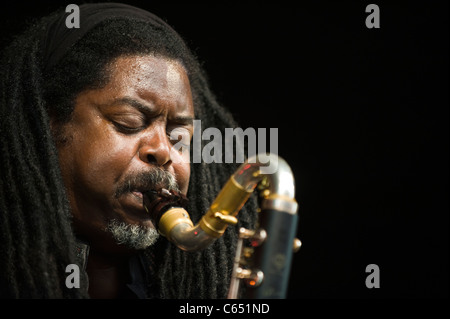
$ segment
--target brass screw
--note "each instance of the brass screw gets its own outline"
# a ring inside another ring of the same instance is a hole
[[[294,253],[298,252],[302,245],[302,243],[298,238],[294,238],[293,245],[293,249]]]
[[[266,198],[269,197],[270,193],[270,190],[266,189],[261,193],[262,197]]]
[[[265,189],[269,187],[269,181],[267,177],[265,175],[260,182],[258,184],[258,189],[261,190]]]

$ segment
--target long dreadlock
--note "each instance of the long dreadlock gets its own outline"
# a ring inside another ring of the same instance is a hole
[[[119,56],[152,54],[178,60],[185,66],[190,80],[196,118],[201,119],[203,127],[216,127],[223,132],[225,128],[237,126],[231,114],[218,103],[208,86],[207,79],[196,58],[179,35],[166,28],[130,18],[114,18],[103,22],[86,34],[60,62],[49,70],[43,70],[40,51],[40,37],[52,15],[37,21],[23,34],[14,40],[4,51],[1,57],[0,96],[0,222],[0,296],[11,298],[88,298],[87,290],[81,289],[66,289],[65,284],[65,267],[75,262],[75,237],[71,223],[71,214],[58,162],[56,143],[58,139],[57,133],[51,131],[50,118],[58,123],[70,121],[75,98],[82,90],[101,87],[108,82],[108,64]],[[188,253],[180,250],[163,239],[145,252],[149,265],[153,264],[155,276],[148,280],[156,298],[225,298],[231,273],[238,227],[251,227],[255,218],[256,204],[253,198],[241,209],[239,226],[227,228],[225,235],[204,251]],[[188,196],[191,200],[188,209],[194,222],[198,222],[226,181],[236,169],[236,164],[192,163]]]

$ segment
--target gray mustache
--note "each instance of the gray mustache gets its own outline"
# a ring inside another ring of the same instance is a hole
[[[169,172],[159,168],[155,168],[150,171],[142,172],[133,175],[127,176],[121,184],[117,188],[114,195],[116,199],[117,198],[127,193],[134,191],[141,191],[158,190],[161,188],[165,188],[170,191],[173,190],[179,192],[179,187],[177,182],[176,177]]]

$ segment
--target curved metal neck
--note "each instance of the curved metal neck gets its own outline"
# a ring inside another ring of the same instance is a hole
[[[202,249],[208,246],[216,239],[222,236],[228,226],[237,224],[236,216],[255,189],[259,185],[261,208],[277,210],[295,214],[297,210],[297,204],[295,200],[295,191],[293,174],[287,163],[281,158],[273,154],[264,154],[251,157],[239,167],[235,173],[231,176],[198,224],[194,226],[185,210],[178,207],[171,209],[164,213],[159,222],[159,229],[161,234],[177,245],[180,249],[191,251]],[[267,164],[277,169],[272,173],[264,173]]]

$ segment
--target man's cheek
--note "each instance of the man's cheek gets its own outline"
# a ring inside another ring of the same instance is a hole
[[[174,144],[171,150],[171,155],[170,153],[172,163],[176,165],[180,165],[189,164],[190,162],[190,146],[189,144],[181,143],[184,141],[181,141],[175,144]]]
[[[179,187],[182,193],[186,194],[188,190],[190,175],[190,165],[189,163],[185,163],[181,165],[174,165],[175,169],[176,177],[178,184]]]
[[[126,167],[124,167],[124,161],[126,161],[120,152],[115,152],[110,149],[102,149],[98,147],[87,149],[84,154],[79,156],[78,165],[78,174],[83,180],[82,184],[89,190],[96,193],[103,193],[108,194],[112,192],[114,184],[117,180],[119,180]]]

